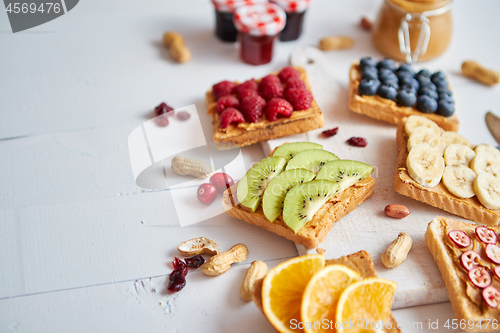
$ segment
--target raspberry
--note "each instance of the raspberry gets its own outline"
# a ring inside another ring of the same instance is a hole
[[[218,99],[223,96],[231,94],[236,86],[237,85],[233,82],[229,81],[223,81],[216,84],[212,86],[212,92],[216,99]]]
[[[310,91],[306,89],[295,88],[291,88],[286,90],[285,94],[285,98],[291,103],[295,110],[305,110],[311,108],[312,104],[313,97]]]
[[[278,116],[278,114],[283,116],[285,117],[289,117],[291,116],[293,112],[293,108],[291,104],[287,101],[281,98],[271,98],[273,99],[269,100],[266,106],[265,111],[266,116],[269,121],[273,121],[277,120]]]
[[[218,114],[222,113],[225,109],[230,107],[235,108],[239,108],[239,101],[236,97],[229,95],[228,95],[220,97],[217,102],[217,106],[216,106]]]
[[[300,78],[300,72],[296,69],[292,67],[288,66],[288,67],[283,68],[279,74],[279,78],[282,82],[286,82],[289,78],[293,77]]]
[[[284,90],[282,85],[279,81],[277,82],[271,82],[270,80],[265,83],[261,83],[261,94],[264,99],[268,101],[271,99],[276,97],[281,98],[283,97],[283,92]]]
[[[248,80],[242,83],[237,86],[236,87],[234,91],[237,93],[235,94],[239,94],[240,91],[247,90],[252,90],[257,91],[258,89],[258,83],[254,80],[256,79],[250,79],[252,80]]]
[[[295,77],[291,77],[285,81],[285,84],[287,89],[296,88],[307,89],[305,83],[299,78]]]
[[[227,128],[230,124],[235,123],[241,123],[245,121],[245,119],[242,113],[234,108],[231,108],[231,107],[226,109],[221,113],[219,117],[220,127],[223,129]]]
[[[242,99],[248,96],[258,96],[258,92],[256,90],[244,89],[246,90],[241,90],[237,91],[237,95],[239,100],[244,100]]]
[[[280,82],[279,78],[275,75],[269,74],[271,75],[268,75],[261,80],[260,85],[261,90],[262,90],[262,86],[271,83],[280,83]]]
[[[258,122],[262,115],[264,106],[266,105],[266,101],[262,97],[257,95],[258,96],[250,96],[246,97],[242,100],[240,104],[241,106],[241,110],[245,116],[245,119],[249,122]]]

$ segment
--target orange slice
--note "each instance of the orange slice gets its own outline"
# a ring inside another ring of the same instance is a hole
[[[337,333],[349,333],[372,332],[380,331],[382,321],[386,326],[391,314],[391,307],[394,294],[397,286],[394,282],[379,278],[368,278],[352,284],[345,289],[340,297],[337,305],[335,326],[337,324]]]
[[[301,320],[300,314],[302,295],[307,284],[313,275],[325,267],[324,255],[317,254],[297,257],[282,263],[271,270],[263,280],[262,293],[263,310],[270,323],[280,332],[284,333],[297,332],[292,329],[298,326]]]
[[[301,316],[305,332],[310,333],[331,332],[332,327],[331,323],[335,323],[336,317],[335,318],[337,304],[342,293],[346,287],[360,280],[360,275],[356,272],[343,265],[336,264],[327,266],[312,277],[306,287],[302,297]]]

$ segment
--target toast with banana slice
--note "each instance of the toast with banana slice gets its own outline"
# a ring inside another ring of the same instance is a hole
[[[475,146],[459,133],[445,131],[434,122],[424,117],[416,116],[410,116],[397,128],[398,159],[393,184],[395,191],[401,194],[465,218],[478,222],[490,225],[500,224],[500,151],[490,145],[483,144]]]

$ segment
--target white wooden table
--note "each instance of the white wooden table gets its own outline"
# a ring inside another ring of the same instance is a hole
[[[338,1],[314,0],[307,15],[303,35],[299,41],[277,44],[272,64],[256,67],[243,64],[237,56],[237,45],[220,43],[213,35],[214,17],[212,4],[205,0],[177,1],[103,1],[83,0],[70,12],[56,20],[24,32],[11,34],[5,10],[0,12],[0,332],[234,332],[274,332],[271,326],[254,305],[243,302],[239,296],[239,285],[249,263],[260,258],[271,267],[298,254],[292,242],[223,214],[193,225],[180,227],[174,207],[173,190],[143,190],[134,183],[128,154],[127,139],[130,132],[149,118],[151,109],[163,100],[179,108],[192,104],[204,112],[204,93],[209,86],[223,79],[240,80],[263,76],[286,65],[290,54],[297,47],[315,45],[322,36],[341,34],[355,37],[354,49],[324,54],[340,87],[347,87],[349,66],[352,61],[368,54],[380,58],[371,43],[370,35],[357,26],[362,15],[375,18],[381,0]],[[464,59],[476,59],[499,70],[500,4],[499,0],[456,1],[454,10],[455,32],[451,47],[443,56],[423,66],[448,73],[455,94],[461,126],[460,131],[473,142],[495,144],[484,123],[484,115],[489,110],[500,113],[500,87],[488,88],[460,76],[460,65]],[[165,291],[172,260],[179,242],[198,236],[213,238],[224,250],[236,243],[245,243],[250,251],[249,258],[220,277],[208,278],[198,271],[188,273],[186,288],[173,296]],[[449,302],[393,311],[397,321],[406,324],[404,332],[444,331],[445,321],[454,317]],[[161,44],[161,36],[167,29],[182,32],[193,55],[193,61],[182,65],[172,63]],[[242,149],[246,167],[265,156],[259,144]],[[429,329],[429,322],[439,321],[439,330]],[[194,195],[196,187],[187,187]],[[208,129],[207,117],[202,125]]]

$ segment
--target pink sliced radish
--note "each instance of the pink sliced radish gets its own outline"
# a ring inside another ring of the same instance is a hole
[[[483,290],[483,299],[485,300],[486,304],[492,308],[497,308],[500,301],[500,292],[495,288],[491,286],[489,286]]]
[[[486,255],[490,260],[496,264],[500,264],[500,247],[497,246],[493,244],[488,244],[486,247],[485,251]]]
[[[483,267],[479,266],[469,271],[468,276],[470,280],[475,286],[480,288],[484,288],[488,287],[491,283],[491,277],[488,271]]]
[[[500,279],[500,266],[495,266],[494,271],[494,272],[496,276],[496,277]]]
[[[474,267],[479,266],[481,259],[480,255],[477,253],[473,251],[470,250],[463,253],[460,258],[461,263],[464,268],[468,271],[472,270]]]
[[[469,246],[471,244],[471,240],[470,239],[465,232],[458,230],[451,230],[448,234],[448,235],[453,242],[455,244],[459,247],[461,248],[465,248]]]
[[[495,244],[497,241],[497,237],[496,233],[492,230],[483,226],[480,226],[476,227],[475,232],[476,236],[484,243],[489,244]]]

